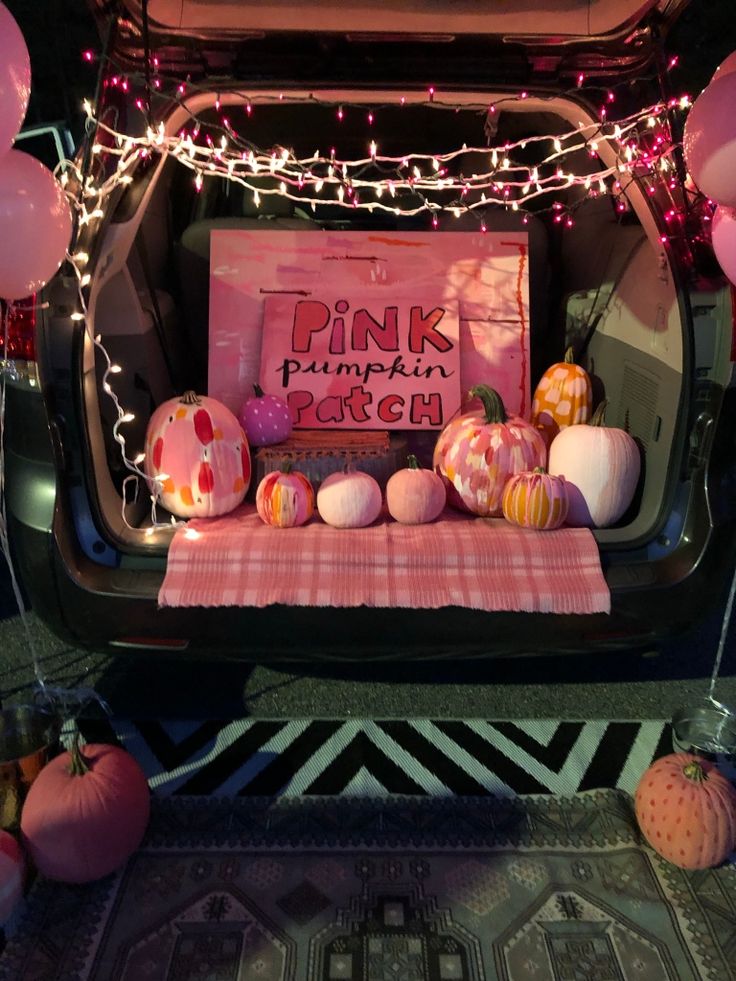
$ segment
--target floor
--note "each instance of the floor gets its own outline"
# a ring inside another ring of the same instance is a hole
[[[679,706],[706,693],[720,630],[720,614],[713,617],[701,628],[671,644],[659,656],[643,657],[621,653],[592,657],[549,657],[445,663],[413,662],[379,667],[375,665],[290,667],[190,661],[177,656],[126,655],[111,658],[64,647],[31,613],[27,614],[28,635],[19,616],[9,613],[0,623],[0,697],[5,703],[26,701],[33,696],[35,677],[31,643],[47,685],[91,689],[105,699],[115,717],[173,719],[374,717],[387,718],[475,718],[668,719]],[[736,705],[736,638],[729,637],[716,694],[724,702]]]

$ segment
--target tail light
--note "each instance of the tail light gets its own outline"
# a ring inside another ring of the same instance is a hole
[[[36,295],[18,301],[8,308],[4,302],[0,300],[0,359],[15,361],[35,361]],[[7,337],[7,352],[5,347]]]

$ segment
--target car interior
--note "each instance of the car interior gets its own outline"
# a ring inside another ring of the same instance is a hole
[[[449,230],[478,234],[482,217],[488,230],[514,229],[528,232],[530,253],[531,388],[549,364],[561,360],[569,344],[594,379],[594,403],[607,399],[606,424],[625,428],[638,441],[643,457],[642,477],[633,505],[615,528],[595,530],[601,548],[621,549],[646,540],[659,526],[669,502],[668,484],[678,467],[680,419],[689,350],[674,271],[668,261],[643,188],[629,174],[619,196],[586,194],[578,185],[569,189],[563,205],[571,222],[558,222],[549,196],[544,196],[525,214],[500,207],[441,215],[436,234]],[[100,253],[105,275],[92,289],[88,310],[112,360],[124,368],[113,380],[118,399],[135,418],[125,427],[126,453],[131,460],[142,449],[147,420],[158,404],[187,388],[207,393],[209,246],[212,229],[335,229],[432,230],[428,212],[406,217],[350,209],[327,203],[314,210],[275,194],[263,194],[258,208],[251,192],[231,181],[213,177],[196,190],[191,171],[170,157],[153,168],[135,207],[122,198],[107,228]],[[439,152],[567,131],[587,117],[579,104],[561,97],[503,102],[490,134],[484,132],[485,114],[471,93],[465,109],[423,105],[383,105],[373,125],[383,153]],[[101,388],[105,364],[88,341],[85,353],[85,396],[92,468],[102,515],[112,535],[126,552],[164,556],[170,535],[158,529],[150,534],[150,502],[145,488],[125,489],[126,507],[122,507],[123,482],[129,473],[111,429],[118,414],[114,403]],[[339,152],[349,159],[365,152],[367,124],[359,95],[345,94],[345,117],[337,133],[333,106],[299,101],[260,105],[247,118],[241,98],[233,93],[228,110],[256,147],[287,145],[304,156],[339,139]],[[213,93],[198,114],[203,126],[219,124]],[[532,164],[541,150],[532,140],[519,152]],[[605,142],[600,149],[601,166],[613,159],[614,150]],[[474,168],[471,154],[457,160],[458,173]],[[168,130],[174,133],[181,120],[173,114]],[[265,188],[273,177],[257,177]]]

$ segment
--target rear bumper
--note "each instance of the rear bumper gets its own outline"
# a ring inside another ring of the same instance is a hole
[[[87,528],[72,504],[85,497],[82,484],[67,486],[62,478],[65,463],[50,433],[41,394],[9,390],[11,423],[7,445],[7,491],[9,530],[19,572],[34,611],[66,643],[97,652],[119,653],[122,648],[185,651],[195,655],[235,658],[250,662],[475,658],[496,656],[650,650],[701,622],[723,598],[731,578],[736,547],[736,493],[730,412],[722,413],[720,428],[728,438],[716,441],[707,485],[703,474],[693,486],[687,517],[679,545],[659,560],[633,562],[625,554],[611,555],[606,572],[612,594],[612,614],[580,615],[485,613],[454,607],[433,610],[287,607],[249,608],[158,608],[157,597],[164,573],[164,559],[118,564],[108,558],[113,546],[106,544],[95,562],[79,541]]]

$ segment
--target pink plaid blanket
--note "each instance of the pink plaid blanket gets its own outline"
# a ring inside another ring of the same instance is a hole
[[[486,611],[519,611],[565,613],[610,612],[610,594],[601,569],[597,543],[588,529],[563,529],[541,532],[516,528],[502,519],[471,518],[448,510],[432,525],[407,526],[385,519],[365,529],[334,529],[317,518],[299,529],[279,529],[264,525],[251,505],[244,505],[228,515],[212,519],[193,519],[176,531],[170,546],[166,573],[159,595],[159,606],[180,607],[250,606],[263,607],[273,604],[300,606],[437,608],[451,605]]]

